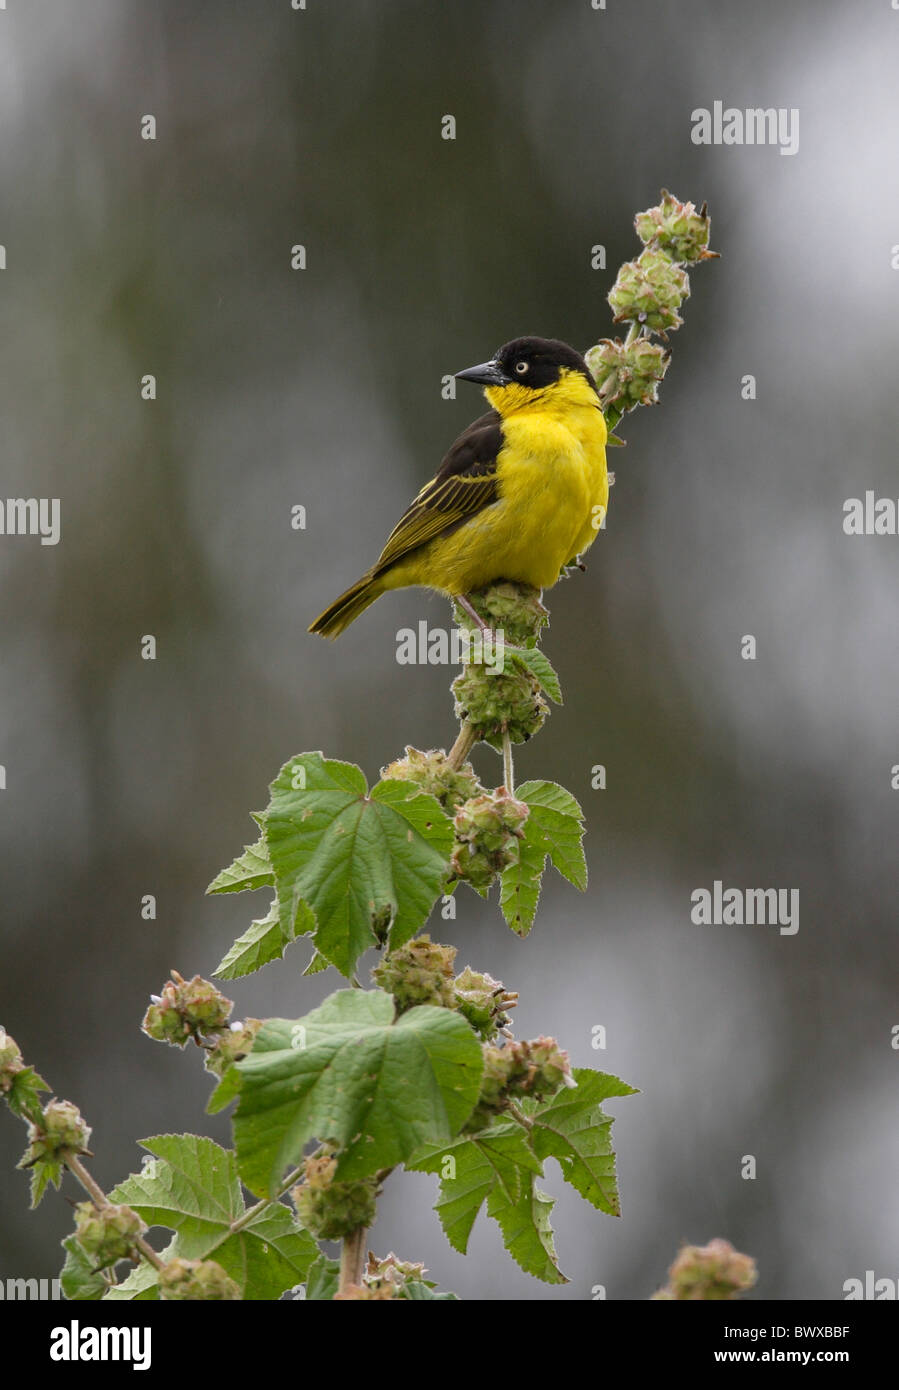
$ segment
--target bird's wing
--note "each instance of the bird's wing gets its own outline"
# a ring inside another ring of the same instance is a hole
[[[437,474],[420,491],[391,533],[372,573],[380,574],[411,552],[438,536],[448,533],[467,519],[498,500],[496,464],[503,442],[501,418],[496,411],[490,411],[470,425],[457,439],[445,457]]]

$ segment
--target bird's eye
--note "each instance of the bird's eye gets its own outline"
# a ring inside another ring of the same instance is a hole
[[[528,363],[525,361],[520,361],[515,364],[514,370],[517,374],[524,374],[528,369]]]

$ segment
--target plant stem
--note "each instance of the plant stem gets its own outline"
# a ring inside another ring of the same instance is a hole
[[[503,754],[504,776],[505,787],[509,796],[514,796],[514,773],[511,738],[507,730],[503,735]]]
[[[343,1240],[340,1260],[339,1293],[345,1293],[349,1286],[361,1284],[363,1276],[367,1228],[361,1225]]]
[[[262,1211],[278,1202],[281,1196],[303,1176],[305,1166],[299,1166],[290,1172],[286,1179],[280,1184],[274,1197],[270,1199],[263,1199],[248,1209],[238,1218],[229,1225],[232,1233],[240,1231],[253,1221]]]
[[[66,1166],[87,1192],[97,1207],[101,1209],[109,1205],[108,1198],[102,1189],[85,1168],[77,1156],[71,1154],[64,1159]],[[145,1259],[158,1270],[164,1269],[164,1262],[156,1251],[142,1237],[138,1236],[133,1239],[132,1243]]]
[[[450,767],[456,772],[460,769],[477,741],[477,737],[473,727],[469,721],[465,720],[461,726],[459,734],[448,755],[447,760]]]

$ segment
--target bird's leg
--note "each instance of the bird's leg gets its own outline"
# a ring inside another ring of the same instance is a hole
[[[454,596],[455,601],[468,615],[476,624],[481,631],[486,633],[489,629],[487,624],[476,611],[468,598],[465,594],[459,594]]]

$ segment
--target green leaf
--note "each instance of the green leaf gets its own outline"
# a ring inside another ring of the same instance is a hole
[[[582,890],[586,888],[587,870],[581,841],[584,831],[582,810],[575,798],[558,784],[546,781],[532,781],[522,784],[516,791],[517,798],[528,803],[530,812],[519,848],[518,862],[504,870],[501,879],[500,905],[508,925],[520,935],[525,936],[533,924],[547,855],[555,868],[576,887]]]
[[[437,1291],[428,1281],[408,1279],[405,1282],[399,1295],[400,1300],[415,1301],[458,1301],[458,1295],[449,1291]]]
[[[499,1223],[506,1248],[523,1270],[547,1283],[556,1284],[568,1282],[559,1268],[554,1250],[550,1216],[555,1201],[537,1188],[532,1176],[517,1200],[511,1203],[499,1187],[493,1189],[488,1198],[488,1214]]]
[[[211,1114],[218,1113],[229,1105],[239,1093],[242,1083],[242,1078],[235,1064],[233,1064],[227,1068],[210,1096],[206,1106],[206,1113]]]
[[[241,855],[215,878],[206,890],[207,894],[234,892],[257,889],[261,887],[274,884],[274,875],[268,857],[264,836],[253,845],[246,847]]]
[[[483,1205],[496,1190],[506,1203],[514,1206],[529,1189],[533,1175],[542,1175],[542,1166],[529,1146],[527,1136],[517,1123],[509,1121],[495,1124],[474,1136],[463,1136],[448,1145],[432,1146],[413,1154],[405,1166],[411,1170],[440,1173],[440,1196],[435,1208],[447,1238],[454,1249],[465,1255],[474,1222]]]
[[[316,950],[349,978],[360,955],[384,937],[387,925],[392,950],[409,939],[425,920],[441,890],[452,845],[452,824],[435,799],[419,793],[413,785],[388,778],[368,793],[362,772],[355,766],[310,753],[291,759],[271,785],[271,801],[265,817],[265,837],[275,876],[282,932],[286,940],[314,929]]]
[[[306,1301],[332,1301],[339,1285],[340,1264],[338,1260],[320,1254],[310,1267],[306,1283]]]
[[[158,1274],[155,1268],[146,1262],[141,1262],[126,1278],[116,1285],[112,1286],[104,1296],[103,1301],[149,1301],[158,1299]],[[177,1252],[173,1243],[160,1254],[164,1260],[173,1257]]]
[[[564,1089],[547,1102],[531,1111],[533,1122],[531,1137],[534,1150],[541,1160],[552,1157],[558,1160],[565,1180],[596,1208],[611,1215],[620,1216],[620,1204],[616,1178],[615,1157],[610,1134],[613,1118],[603,1112],[601,1102],[611,1097],[635,1094],[636,1090],[615,1076],[578,1067],[573,1073],[577,1086],[573,1089]]]
[[[504,648],[504,657],[511,657],[514,663],[529,671],[537,681],[541,689],[555,703],[561,705],[563,701],[559,677],[544,652],[537,647],[526,647],[512,646],[507,644]]]
[[[283,957],[285,947],[295,938],[291,936],[285,937],[279,913],[278,900],[274,899],[266,917],[254,921],[246,932],[237,939],[213,973],[218,978],[233,979],[255,972],[271,961]]]
[[[190,1135],[163,1135],[141,1141],[154,1158],[110,1193],[111,1202],[124,1202],[138,1212],[148,1224],[165,1226],[177,1233],[165,1258],[215,1259],[238,1284],[246,1300],[272,1300],[303,1280],[319,1249],[285,1205],[272,1201],[248,1218],[237,1172],[236,1156],[207,1138]]]
[[[63,1164],[58,1160],[40,1160],[31,1167],[31,1185],[30,1190],[31,1200],[30,1204],[32,1209],[36,1209],[50,1184],[59,1189],[61,1183]]]
[[[41,1092],[47,1092],[51,1089],[33,1067],[27,1066],[13,1075],[11,1088],[5,1093],[4,1097],[12,1112],[21,1118],[40,1122],[43,1107],[40,1099]]]
[[[316,950],[303,973],[304,977],[312,976],[325,971],[329,968],[329,962],[321,953]]]
[[[61,1287],[66,1299],[74,1301],[93,1301],[101,1299],[111,1286],[102,1273],[95,1270],[90,1257],[72,1234],[61,1242],[67,1254],[61,1274]]]
[[[268,1020],[256,1036],[252,1052],[237,1064],[243,1079],[234,1132],[241,1177],[250,1190],[260,1195],[275,1190],[286,1167],[298,1163],[309,1140],[333,1142],[342,1150],[336,1174],[340,1180],[355,1180],[402,1161],[419,1145],[449,1140],[467,1119],[478,1099],[484,1057],[478,1039],[460,1014],[432,1006],[416,1006],[394,1020],[394,1000],[383,991],[340,990],[327,998],[320,1007],[298,1021]]]

